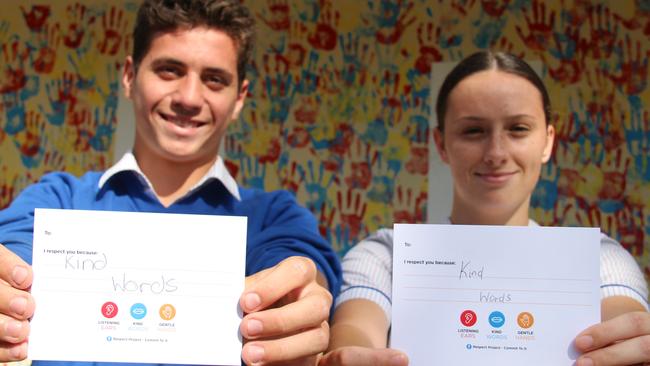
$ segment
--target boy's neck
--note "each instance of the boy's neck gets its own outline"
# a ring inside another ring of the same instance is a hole
[[[216,162],[217,154],[214,158],[205,161],[179,162],[159,159],[149,160],[146,157],[138,156],[136,149],[134,153],[140,169],[150,182],[155,193],[160,202],[164,207],[168,207],[178,199],[182,197],[200,181]]]

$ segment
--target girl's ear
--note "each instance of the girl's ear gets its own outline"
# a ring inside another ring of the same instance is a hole
[[[442,131],[437,127],[436,126],[433,130],[433,137],[436,147],[438,153],[442,161],[446,163],[447,164],[449,164],[448,157],[445,148],[444,139],[444,135]]]
[[[554,126],[552,125],[548,125],[547,128],[546,144],[543,151],[542,158],[542,163],[545,163],[549,161],[552,153],[555,135]]]

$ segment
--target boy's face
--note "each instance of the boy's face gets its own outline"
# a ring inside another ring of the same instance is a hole
[[[184,29],[155,36],[148,51],[136,71],[131,57],[127,57],[123,78],[123,84],[126,96],[133,101],[136,123],[134,151],[141,165],[156,164],[164,162],[198,164],[208,163],[216,158],[221,140],[229,124],[237,118],[243,106],[248,85],[247,80],[238,86],[237,61],[237,49],[232,39],[224,32],[203,27]]]

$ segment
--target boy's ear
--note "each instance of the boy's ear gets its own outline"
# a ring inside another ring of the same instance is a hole
[[[133,83],[135,79],[135,67],[131,56],[127,56],[123,69],[122,78],[122,84],[124,91],[125,96],[130,99],[132,93]]]
[[[236,120],[238,119],[245,102],[247,94],[248,94],[249,82],[247,79],[244,79],[241,84],[237,99],[233,113],[231,117],[231,120]]]

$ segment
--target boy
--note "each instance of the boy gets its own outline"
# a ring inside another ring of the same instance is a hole
[[[34,314],[34,301],[28,291],[32,281],[31,262],[34,207],[78,209],[230,215],[248,216],[246,286],[239,303],[246,314],[239,330],[247,341],[242,351],[242,358],[248,364],[284,363],[313,363],[315,355],[327,347],[329,331],[327,321],[332,300],[328,287],[337,292],[340,282],[340,269],[336,255],[327,243],[319,236],[315,220],[307,210],[299,206],[288,192],[264,192],[239,188],[218,155],[219,145],[228,125],[237,118],[244,104],[248,86],[244,69],[251,56],[254,23],[249,11],[236,0],[214,0],[178,1],[146,0],[139,9],[135,27],[133,55],[127,57],[122,80],[126,95],[134,104],[136,132],[133,149],[105,173],[90,172],[79,178],[63,173],[45,175],[40,182],[25,189],[6,210],[0,212],[0,271],[0,360],[19,360],[25,358],[29,326],[28,319]]]

